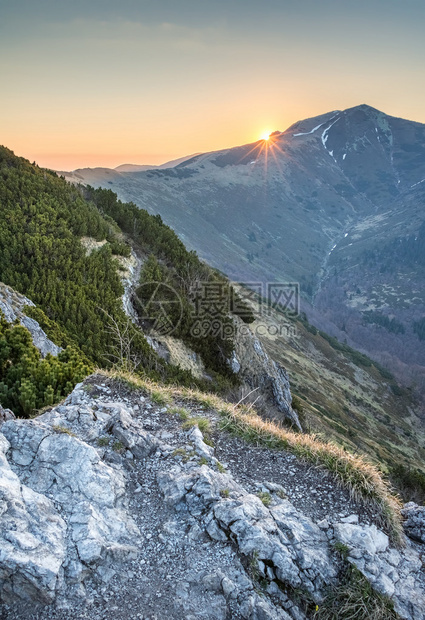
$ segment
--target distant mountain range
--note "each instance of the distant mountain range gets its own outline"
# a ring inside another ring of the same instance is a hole
[[[76,183],[88,183],[94,186],[101,179],[105,179],[109,182],[118,177],[122,173],[132,172],[130,173],[145,171],[155,169],[161,169],[172,168],[198,155],[198,153],[166,162],[158,166],[154,165],[123,164],[113,169],[101,167],[77,169],[71,172],[63,171],[58,171],[58,173],[65,177],[68,181]]]
[[[124,200],[130,200],[152,213],[158,213],[179,235],[188,247],[195,249],[206,261],[240,283],[299,281],[305,310],[310,321],[387,365],[401,377],[425,387],[425,196],[425,125],[389,116],[366,104],[297,122],[285,131],[272,134],[269,140],[191,157],[174,166],[132,171],[127,166],[114,170],[101,169],[74,171],[75,181],[111,188]]]

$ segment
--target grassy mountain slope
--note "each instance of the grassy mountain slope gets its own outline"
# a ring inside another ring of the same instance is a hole
[[[288,370],[295,405],[305,428],[325,439],[334,441],[351,452],[366,454],[373,461],[390,473],[394,470],[418,472],[420,481],[416,488],[417,496],[406,487],[407,481],[403,483],[393,474],[394,483],[400,482],[399,491],[407,493],[406,497],[425,497],[425,466],[425,431],[422,420],[418,415],[418,404],[410,391],[399,387],[391,374],[372,360],[313,327],[303,320],[290,320],[272,309],[268,315],[263,314],[249,326],[258,337],[268,354]]]

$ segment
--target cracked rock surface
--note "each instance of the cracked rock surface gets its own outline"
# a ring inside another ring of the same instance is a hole
[[[390,595],[401,618],[419,620],[425,617],[424,577],[421,551],[423,544],[411,540],[403,550],[392,549],[386,534],[379,529],[373,511],[353,501],[346,492],[338,488],[331,476],[298,460],[290,454],[256,447],[216,429],[219,414],[198,404],[185,404],[192,416],[209,418],[215,447],[209,446],[197,425],[187,428],[169,406],[154,403],[147,395],[98,374],[79,384],[65,402],[33,420],[7,420],[0,429],[0,617],[15,620],[78,619],[205,619],[300,620],[312,617],[315,604],[320,604],[329,588],[338,583],[342,560],[333,547],[338,540],[347,547],[348,561],[354,563],[377,590]],[[304,591],[310,607],[295,594]]]
[[[401,511],[406,520],[404,526],[406,533],[411,539],[425,544],[425,506],[418,506],[415,502],[410,502],[404,505],[404,509]]]

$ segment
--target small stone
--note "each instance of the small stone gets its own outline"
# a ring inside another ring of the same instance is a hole
[[[225,577],[222,579],[221,586],[225,597],[228,597],[235,589],[235,585],[229,578]]]
[[[355,524],[357,524],[359,521],[359,516],[356,514],[351,514],[351,515],[341,518],[340,521],[344,523]]]

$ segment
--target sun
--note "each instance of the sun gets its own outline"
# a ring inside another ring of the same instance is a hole
[[[261,135],[261,139],[266,141],[269,140],[271,134],[269,133],[271,132],[266,131]]]

